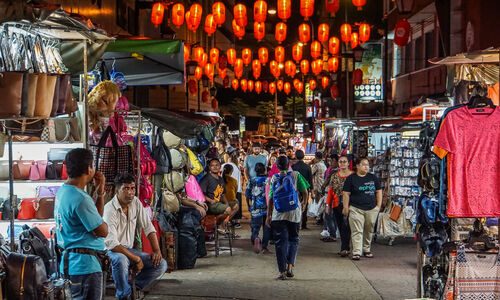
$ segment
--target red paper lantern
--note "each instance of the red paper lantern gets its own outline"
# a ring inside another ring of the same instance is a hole
[[[163,22],[165,6],[160,2],[158,2],[153,5],[151,13],[151,23],[155,25],[155,28]]]
[[[185,9],[183,4],[181,3],[177,3],[173,5],[171,11],[171,16],[172,24],[179,28],[179,27],[183,25],[184,21]]]
[[[250,64],[252,60],[252,51],[248,48],[244,48],[242,51],[242,59],[245,65],[246,66]]]
[[[267,81],[263,81],[262,84],[262,90],[267,93],[269,88],[269,83]]]
[[[279,18],[286,22],[286,20],[290,18],[291,16],[291,0],[277,0],[277,10],[278,18]]]
[[[251,93],[254,89],[254,81],[252,80],[248,80],[247,83],[248,89]]]
[[[214,110],[217,110],[218,108],[218,102],[215,98],[213,99],[212,100],[211,105]],[[208,95],[208,92],[207,93]]]
[[[294,60],[298,63],[302,59],[303,53],[303,49],[301,45],[299,44],[294,44],[292,48],[292,56]]]
[[[326,11],[330,14],[335,15],[338,11],[340,7],[340,0],[325,0],[326,7]]]
[[[331,97],[335,99],[336,98],[339,96],[339,91],[337,85],[333,84],[330,88],[330,91]]]
[[[299,81],[295,87],[296,91],[300,94],[302,94],[304,87],[304,85],[302,81]]]
[[[231,85],[234,90],[237,90],[239,86],[239,83],[238,79],[234,78],[231,82]]]
[[[323,89],[326,89],[328,87],[330,79],[328,78],[330,77],[324,76],[321,79],[321,84]]]
[[[295,76],[296,70],[296,66],[294,62],[290,60],[287,60],[285,64],[285,73],[291,77]]]
[[[316,80],[312,79],[310,79],[309,82],[309,86],[310,90],[314,91],[316,89],[317,85]]]
[[[353,5],[357,7],[357,10],[362,10],[362,8],[365,4],[366,6],[366,0],[352,0]]]
[[[211,36],[216,31],[217,27],[214,17],[212,14],[208,14],[206,17],[205,22],[204,29],[208,36]]]
[[[254,4],[254,21],[257,22],[264,22],[266,21],[267,13],[267,2],[263,0],[256,0]]]
[[[332,57],[330,58],[329,58],[327,63],[328,67],[328,71],[333,73],[337,72],[337,71],[339,67],[339,61],[337,57]]]
[[[244,37],[245,33],[245,28],[241,26],[238,25],[234,19],[233,19],[232,23],[233,31],[234,35],[239,39],[241,40]]]
[[[218,1],[212,4],[212,13],[214,16],[215,21],[218,26],[220,26],[225,23],[226,17],[226,10],[225,6],[222,2]]]
[[[256,81],[255,84],[255,90],[257,94],[260,94],[262,90],[262,83],[260,81]]]
[[[248,87],[248,83],[246,79],[241,79],[240,84],[241,88],[243,92],[246,92]]]
[[[193,59],[198,62],[201,60],[204,53],[204,51],[203,47],[198,46],[193,49]]]
[[[284,62],[285,56],[285,51],[284,47],[280,46],[279,46],[275,48],[275,60],[280,63]]]
[[[256,59],[252,61],[252,69],[254,78],[258,79],[260,77],[261,73],[261,66],[260,61]]]
[[[203,53],[201,57],[200,61],[198,61],[198,65],[203,68],[204,67],[205,67],[208,62],[208,55],[207,53]]]
[[[371,29],[369,24],[365,23],[361,23],[359,26],[359,40],[361,44],[367,42],[370,38]]]
[[[255,37],[257,41],[261,41],[265,36],[265,23],[263,22],[254,22],[254,37]]]
[[[277,61],[273,60],[270,63],[270,69],[271,73],[275,78],[279,78],[281,74],[281,71],[279,67],[279,63]]]
[[[212,48],[209,52],[210,58],[210,62],[215,65],[216,64],[218,63],[219,59],[219,49],[215,48]]]
[[[244,64],[242,59],[241,58],[237,58],[235,61],[234,66],[234,71],[237,72],[242,73],[243,71],[243,64]]]
[[[220,78],[223,79],[225,79],[227,76],[227,69],[218,69],[218,73]]]
[[[309,61],[304,59],[300,63],[300,69],[301,73],[305,75],[309,73],[310,68],[310,64]]]
[[[184,62],[186,62],[190,60],[190,50],[191,50],[189,45],[188,44],[184,44],[183,46],[184,54]]]
[[[293,81],[293,87],[296,88],[297,88],[297,86],[300,81],[299,79],[295,78]]]
[[[202,18],[202,14],[203,10],[201,5],[199,3],[195,3],[191,5],[189,12],[189,18],[187,19],[187,23],[189,24],[188,28],[192,31],[196,31],[201,22]]]
[[[236,50],[234,48],[230,48],[226,51],[227,61],[228,63],[232,65],[234,65],[234,64],[236,60]]]
[[[210,63],[207,63],[204,68],[204,72],[207,77],[212,81],[213,81],[214,77],[214,71],[215,73],[214,66],[214,65]]]
[[[335,55],[339,53],[340,47],[340,42],[338,38],[336,37],[331,37],[329,40],[328,44],[329,48],[329,52],[331,55]]]
[[[291,90],[291,84],[289,82],[285,82],[283,86],[283,89],[284,91],[287,95],[290,94]]]
[[[284,87],[284,82],[282,80],[278,80],[277,83],[277,87],[278,91],[282,91]]]
[[[269,56],[268,49],[264,47],[262,47],[258,49],[258,58],[261,64],[264,65],[268,62]]]
[[[188,89],[191,94],[193,94],[197,93],[197,82],[195,80],[191,79],[188,82]]]
[[[409,22],[405,19],[401,19],[396,23],[394,31],[394,43],[399,46],[401,47],[407,45],[409,40],[411,27]]]
[[[305,23],[303,23],[299,25],[298,30],[299,41],[303,43],[308,43],[310,39],[311,33],[311,32],[309,24]]]
[[[317,58],[321,56],[321,52],[322,48],[321,43],[320,43],[317,41],[312,41],[310,49],[311,49],[310,53],[312,58]]]
[[[359,44],[359,37],[358,33],[354,32],[351,35],[350,44],[352,49],[356,48]]]
[[[313,74],[318,75],[323,69],[323,61],[320,59],[316,59],[311,63],[311,67]]]
[[[196,66],[194,74],[194,77],[198,80],[202,79],[203,71],[202,67],[198,66]]]
[[[275,94],[276,90],[276,84],[275,82],[271,82],[269,85],[269,93],[273,95]]]
[[[246,6],[243,4],[239,3],[234,6],[233,11],[234,20],[235,20],[237,25],[244,28],[247,24],[248,23]]]
[[[323,43],[328,41],[329,36],[329,32],[330,28],[328,24],[324,23],[323,23],[318,26],[318,40]]]
[[[279,43],[283,42],[286,38],[287,34],[287,26],[285,23],[281,22],[280,21],[277,25],[276,23],[275,32],[275,38]]]
[[[361,69],[355,69],[353,72],[353,76],[352,81],[353,85],[361,85],[362,83],[363,77],[363,73]]]
[[[314,9],[314,0],[300,0],[300,12],[301,14],[304,18],[306,20],[313,15]]]
[[[343,24],[342,24],[340,29],[341,35],[341,37],[342,41],[346,43],[346,44],[349,43],[350,39],[351,39],[351,35],[352,29],[350,24],[345,23]]]

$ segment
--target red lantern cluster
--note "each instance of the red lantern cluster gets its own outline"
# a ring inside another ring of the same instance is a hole
[[[197,30],[201,22],[202,18],[202,14],[203,10],[201,5],[198,3],[193,3],[187,13],[187,19],[186,21],[188,25],[188,29],[194,32]]]
[[[361,23],[359,26],[359,39],[360,43],[364,43],[368,41],[370,38],[371,29],[369,24],[365,23]]]
[[[181,3],[177,3],[173,5],[171,11],[171,20],[173,24],[177,27],[179,27],[184,24],[185,9],[183,4]],[[153,10],[154,12],[154,7]]]
[[[275,60],[280,63],[284,62],[285,56],[285,51],[284,47],[280,46],[279,46],[275,48]]]
[[[243,26],[239,26],[236,21],[236,20],[233,19],[232,24],[233,32],[236,37],[241,40],[244,37],[245,33],[245,27]]]
[[[155,25],[155,28],[163,22],[164,15],[164,12],[165,8],[163,4],[159,2],[158,2],[153,5],[151,15],[151,23]]]
[[[243,4],[239,3],[234,6],[233,11],[234,20],[238,26],[242,27],[244,28],[248,23],[246,6]]]
[[[233,48],[229,48],[226,52],[227,62],[232,65],[234,65],[236,58],[236,50]]]
[[[311,57],[317,59],[315,58],[319,58],[321,55],[322,48],[321,43],[317,41],[313,41],[311,44],[310,51]]]
[[[244,48],[242,51],[242,58],[243,62],[245,65],[246,66],[250,64],[252,60],[252,51],[248,48]]]
[[[312,16],[314,11],[314,0],[300,0],[300,12],[301,14],[304,18],[306,20]]]
[[[335,55],[339,53],[340,47],[340,42],[338,38],[336,37],[331,37],[329,40],[328,44],[329,52],[331,55]]]

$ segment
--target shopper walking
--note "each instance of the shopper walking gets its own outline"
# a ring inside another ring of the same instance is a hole
[[[341,156],[338,161],[339,165],[338,171],[332,174],[327,189],[331,189],[330,193],[331,197],[327,197],[325,216],[325,222],[329,231],[335,230],[338,228],[340,234],[341,244],[341,248],[339,254],[340,256],[344,257],[348,256],[350,249],[351,234],[349,224],[346,216],[343,215],[343,189],[346,179],[353,173],[349,168],[349,161],[347,156]],[[334,203],[335,198],[337,197],[338,203]],[[337,228],[333,225],[335,221]]]
[[[356,172],[347,177],[343,187],[343,216],[349,216],[349,223],[351,231],[352,248],[352,260],[359,260],[361,255],[368,258],[372,258],[371,245],[374,229],[377,218],[382,202],[382,191],[379,179],[373,174],[369,172],[370,165],[368,159],[364,158],[358,161],[356,165]]]
[[[242,219],[242,178],[240,168],[238,165],[238,156],[239,154],[237,149],[231,147],[228,151],[229,156],[228,157],[228,161],[222,165],[222,169],[224,169],[226,165],[232,166],[233,170],[231,174],[230,173],[231,177],[235,179],[237,183],[236,200],[237,198],[239,208],[237,213],[234,218],[233,223],[236,229],[241,227],[240,222],[241,217]]]
[[[251,149],[252,153],[245,158],[244,165],[244,173],[248,184],[251,180],[257,176],[255,172],[255,166],[257,163],[261,163],[265,165],[267,165],[267,160],[266,156],[262,155],[261,152],[261,144],[256,142],[255,144],[254,142]],[[246,200],[248,209],[250,206],[248,197]]]
[[[268,246],[271,234],[271,229],[265,225],[267,214],[267,205],[265,192],[268,179],[266,175],[266,167],[260,163],[256,163],[255,169],[257,176],[251,180],[247,188],[246,193],[247,199],[250,199],[251,227],[251,241],[254,248],[254,252],[259,253],[262,251],[264,253],[270,253]],[[263,228],[263,235],[262,240],[259,238],[261,228]]]
[[[56,194],[54,214],[56,224],[55,229],[58,246],[64,250],[60,267],[61,273],[68,277],[71,282],[72,299],[89,300],[102,299],[103,289],[103,274],[98,252],[105,250],[104,239],[108,234],[108,227],[102,218],[104,208],[105,178],[103,174],[95,170],[93,162],[93,153],[87,149],[77,148],[68,152],[65,159],[68,178]],[[85,187],[93,181],[95,188],[94,199],[84,191]]]
[[[299,199],[299,192],[302,196],[302,199],[307,199],[309,186],[307,182],[300,173],[295,171],[288,172],[288,158],[284,156],[280,156],[277,160],[277,166],[281,172],[271,178],[269,196],[270,200],[268,204],[268,217],[265,223],[272,228],[275,245],[276,255],[279,273],[277,279],[284,280],[288,277],[294,277],[293,269],[295,264],[299,243],[299,231],[302,211]]]
[[[302,175],[309,185],[310,189],[314,189],[313,182],[313,178],[312,173],[311,166],[305,163],[303,160],[305,156],[304,151],[298,149],[295,153],[295,157],[297,160],[297,162],[291,166],[293,171],[297,171]],[[307,218],[308,199],[300,199],[303,204],[303,210],[301,226],[302,229],[307,229]]]

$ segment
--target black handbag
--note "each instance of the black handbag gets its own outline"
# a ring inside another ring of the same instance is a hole
[[[54,289],[52,284],[48,279],[45,267],[43,261],[39,256],[33,255],[27,255],[11,252],[7,257],[7,277],[6,284],[9,288],[6,291],[6,295],[8,300],[23,299],[37,300],[44,299],[53,299],[53,295]]]
[[[156,174],[165,174],[169,173],[172,169],[171,155],[170,151],[164,142],[162,134],[157,134],[155,142],[154,148],[151,155],[156,162],[157,163],[156,168]]]
[[[127,173],[132,174],[133,172],[133,160],[132,149],[130,145],[125,145],[119,146],[117,140],[116,134],[109,125],[103,133],[97,145],[91,145],[90,147],[94,155],[95,167],[96,171],[102,172],[106,179],[106,184],[113,184],[115,177],[119,174]],[[111,138],[112,144],[111,148],[105,145],[108,138]]]
[[[63,160],[53,160],[47,162],[46,173],[46,179],[53,180],[61,180],[62,175],[63,163],[64,165]]]

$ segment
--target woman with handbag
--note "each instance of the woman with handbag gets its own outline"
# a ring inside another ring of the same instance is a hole
[[[333,173],[328,184],[328,194],[326,203],[325,218],[325,224],[331,236],[321,239],[326,242],[331,241],[332,231],[336,229],[334,223],[335,222],[340,233],[341,243],[341,249],[339,253],[340,256],[345,257],[349,254],[350,246],[350,230],[347,218],[342,215],[343,206],[342,199],[342,192],[345,181],[353,172],[349,168],[349,161],[347,156],[341,156],[338,160],[339,167],[337,172]]]
[[[371,251],[371,244],[375,225],[382,202],[382,188],[379,179],[373,174],[369,172],[370,165],[368,159],[362,158],[356,163],[356,173],[351,174],[345,181],[343,189],[343,216],[349,216],[349,223],[351,231],[352,247],[352,260],[359,260],[361,255],[368,258],[373,258]]]

